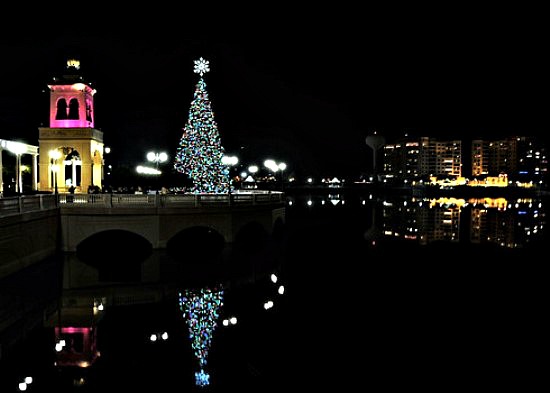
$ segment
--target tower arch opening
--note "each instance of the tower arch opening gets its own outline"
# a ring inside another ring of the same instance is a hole
[[[79,118],[79,103],[77,98],[71,98],[69,102],[69,106],[68,117],[66,117],[70,120],[78,120]]]
[[[67,102],[65,98],[60,98],[57,100],[56,107],[56,112],[55,119],[58,120],[63,120],[67,119],[67,111],[68,107]]]

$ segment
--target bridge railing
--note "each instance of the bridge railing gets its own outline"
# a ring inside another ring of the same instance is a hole
[[[38,195],[0,198],[0,216],[51,209],[58,207],[67,208],[79,207],[116,208],[148,208],[205,208],[210,207],[255,205],[279,203],[284,202],[284,194],[279,192],[255,191],[226,194],[107,194],[74,194]]]
[[[55,195],[46,195],[35,195],[15,197],[10,197],[0,198],[0,216],[4,216],[14,214],[18,214],[27,212],[52,209],[57,207],[56,199]]]
[[[284,202],[284,194],[281,192],[265,192],[253,191],[255,192],[223,194],[59,194],[59,206],[63,208],[80,207],[84,206],[88,207],[109,208],[145,208],[149,207],[154,208],[195,208],[206,207],[239,206],[280,203]]]

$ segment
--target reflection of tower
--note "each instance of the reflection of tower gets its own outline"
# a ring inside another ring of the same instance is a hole
[[[373,166],[372,170],[373,176],[376,180],[378,172],[378,150],[384,146],[385,142],[385,138],[382,136],[376,134],[375,131],[374,135],[369,135],[366,139],[366,143],[373,151]]]
[[[46,327],[54,327],[55,337],[56,363],[57,367],[70,367],[85,368],[89,367],[97,360],[100,355],[97,345],[97,331],[98,323],[102,317],[105,298],[95,298],[86,291],[82,292],[77,290],[73,291],[69,290],[64,290],[57,312],[50,315],[45,322]]]
[[[50,91],[50,118],[49,127],[39,127],[39,167],[40,191],[51,191],[53,187],[50,173],[56,173],[60,191],[65,191],[72,184],[85,192],[90,185],[102,185],[103,132],[94,128],[94,110],[93,97],[96,91],[79,74],[80,63],[76,60],[68,60],[64,76],[54,78],[48,86]],[[49,152],[58,152],[61,157],[54,162],[50,162]],[[72,167],[65,170],[65,164]]]

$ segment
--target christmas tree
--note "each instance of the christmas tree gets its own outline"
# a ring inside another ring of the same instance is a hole
[[[195,62],[194,72],[200,74],[200,79],[197,84],[189,112],[189,117],[176,153],[174,167],[178,172],[186,174],[193,182],[193,193],[228,193],[230,189],[229,168],[221,162],[224,152],[206,88],[206,84],[203,78],[204,74],[209,71],[209,62],[201,58]]]
[[[211,343],[213,333],[217,325],[217,320],[219,317],[219,310],[223,303],[223,290],[212,290],[207,288],[203,288],[198,291],[188,290],[183,293],[179,293],[179,300],[180,308],[187,322],[189,330],[189,335],[194,353],[199,362],[200,369],[195,374],[195,382],[197,386],[205,386],[210,384],[210,375],[204,371],[207,362],[207,358]]]

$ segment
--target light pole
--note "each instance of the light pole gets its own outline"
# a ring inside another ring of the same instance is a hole
[[[58,170],[57,161],[61,156],[61,152],[58,150],[50,150],[49,152],[49,156],[51,160],[51,167],[54,185],[54,194],[58,194],[57,174]]]
[[[221,163],[229,168],[229,170],[233,167],[238,164],[239,160],[237,156],[228,156],[224,155],[223,157],[222,155]],[[230,180],[229,189],[229,193],[231,190],[231,180]],[[231,172],[229,175],[230,178],[231,179]]]
[[[168,156],[165,152],[161,152],[159,153],[151,151],[152,152],[147,153],[147,160],[151,162],[155,162],[156,164],[156,168],[158,171],[159,163],[167,162],[166,161],[168,160]]]
[[[268,159],[264,161],[264,166],[270,170],[275,173],[280,170],[281,172],[281,190],[284,190],[284,171],[287,167],[286,163],[282,162],[281,163],[277,163],[273,160],[272,159]]]
[[[281,172],[281,191],[284,191],[284,171],[287,167],[286,163],[282,162],[278,164],[278,168]]]

